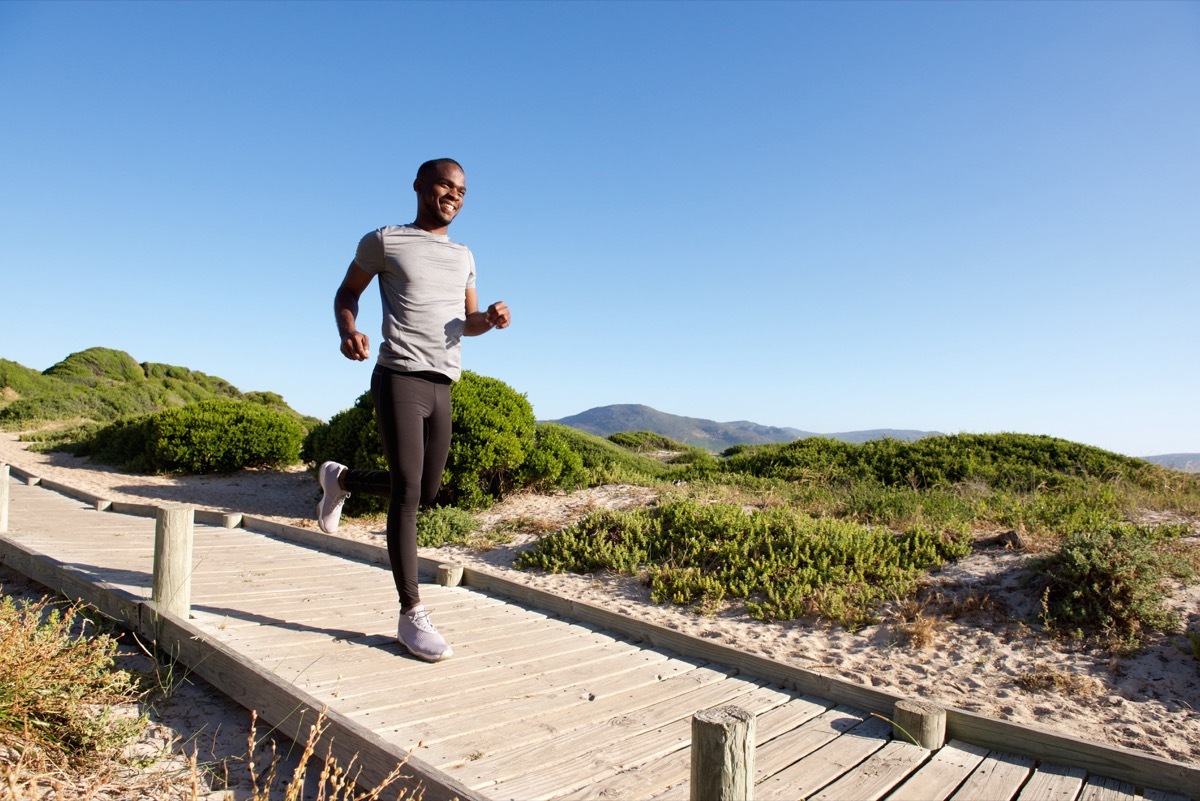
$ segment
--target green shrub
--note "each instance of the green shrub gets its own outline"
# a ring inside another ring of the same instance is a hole
[[[554,423],[539,424],[539,429],[553,430],[562,437],[571,449],[580,456],[585,474],[583,486],[596,486],[612,483],[653,483],[661,479],[669,472],[669,468],[660,461],[634,453],[604,438],[580,430]]]
[[[574,489],[584,485],[588,475],[581,455],[572,448],[568,439],[562,432],[563,426],[549,423],[537,424],[534,448],[528,455],[520,470],[520,485],[538,491],[546,491],[554,489]]]
[[[298,462],[305,429],[294,416],[254,404],[230,400],[210,400],[139,417],[120,420],[96,431],[90,440],[75,449],[79,454],[141,472],[194,473],[231,472],[248,467],[280,467]]]
[[[670,438],[655,432],[647,431],[637,431],[635,432],[618,432],[608,436],[608,440],[626,449],[639,453],[657,451],[679,452],[687,450],[689,447]]]
[[[41,374],[0,359],[0,429],[31,428],[48,423],[113,422],[122,418],[144,415],[165,409],[213,399],[239,399],[273,408],[299,419],[307,428],[316,423],[315,419],[301,417],[275,393],[265,392],[242,394],[225,380],[181,367],[152,363],[138,364],[128,353],[104,348],[93,348],[70,355]]]
[[[444,545],[461,545],[469,543],[473,534],[479,529],[479,523],[472,514],[464,510],[447,506],[436,506],[419,512],[417,520],[417,545],[424,547],[440,547]]]
[[[1049,628],[1077,637],[1099,637],[1125,650],[1135,648],[1149,630],[1170,631],[1178,627],[1180,619],[1164,604],[1169,592],[1166,581],[1171,576],[1188,582],[1195,577],[1190,564],[1160,546],[1188,532],[1186,526],[1147,527],[1130,524],[1109,524],[1097,530],[1073,532],[1066,537],[1058,552],[1034,561],[1033,568],[1044,586],[1042,620]]]
[[[856,628],[874,620],[873,609],[885,600],[912,595],[923,571],[970,552],[967,530],[944,533],[919,525],[898,536],[883,528],[871,528],[845,521],[816,519],[783,507],[750,513],[733,504],[704,504],[688,499],[672,499],[656,507],[623,512],[607,510],[595,512],[574,525],[550,535],[518,557],[517,567],[585,573],[608,570],[634,575],[645,569],[653,601],[695,605],[708,611],[727,598],[744,599],[751,614],[762,619],[787,619],[816,614]]]
[[[465,371],[452,388],[453,437],[440,497],[447,503],[468,509],[485,508],[517,487],[521,467],[536,444],[536,423],[531,406],[526,398],[500,380]]]

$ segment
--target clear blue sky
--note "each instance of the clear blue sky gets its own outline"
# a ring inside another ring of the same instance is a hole
[[[413,218],[412,176],[422,159],[450,155],[465,165],[470,195],[450,235],[475,251],[481,301],[507,300],[514,326],[464,343],[464,366],[525,392],[541,420],[613,403],[642,403],[673,414],[835,432],[879,427],[1051,434],[1138,456],[1200,449],[1200,2],[909,2],[43,3],[0,2],[0,137],[0,356],[42,371],[71,353],[98,345],[224,377],[243,390],[276,390],[298,411],[327,419],[367,389],[370,368],[339,355],[331,300],[361,234]],[[361,326],[377,340],[381,315],[374,285],[364,297]]]

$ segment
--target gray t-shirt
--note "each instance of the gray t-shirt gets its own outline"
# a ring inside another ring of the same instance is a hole
[[[475,286],[476,275],[473,256],[465,245],[451,242],[447,236],[430,233],[410,225],[383,227],[365,235],[358,246],[354,262],[363,270],[378,277],[383,310],[382,340],[377,361],[380,365],[403,371],[434,371],[457,381],[461,374],[461,338],[465,321],[465,291]]]

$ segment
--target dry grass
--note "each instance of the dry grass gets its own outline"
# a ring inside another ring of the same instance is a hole
[[[193,801],[218,798],[233,800],[232,791],[216,797],[210,785],[230,786],[227,760],[216,768],[200,764],[195,751],[181,754],[177,740],[155,748],[152,755],[145,752],[148,717],[138,710],[148,694],[166,689],[162,675],[141,678],[116,666],[117,639],[99,626],[82,606],[47,599],[19,602],[7,596],[0,600],[0,798],[18,801],[81,799],[145,801]],[[273,739],[261,744],[257,739],[256,715],[252,715],[245,762],[252,791],[250,801],[294,801],[307,797],[323,801],[372,801],[397,784],[395,799],[420,798],[402,783],[404,762],[371,788],[360,789],[361,771],[356,755],[344,766],[333,755],[331,738],[327,738],[323,755],[317,751],[327,727],[324,709],[308,730],[308,737],[290,778],[278,775],[282,764]],[[265,754],[265,769],[259,769],[255,754]]]
[[[1066,671],[1043,666],[1039,666],[1016,677],[1016,685],[1030,692],[1047,692],[1051,691],[1066,695],[1087,695],[1096,691],[1095,682],[1086,677]]]

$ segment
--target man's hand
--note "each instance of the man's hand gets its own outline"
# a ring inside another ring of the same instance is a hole
[[[511,318],[510,311],[504,302],[499,301],[490,305],[486,312],[486,319],[490,326],[501,329],[506,328],[510,324]]]
[[[347,331],[342,334],[340,351],[349,359],[359,361],[367,360],[370,356],[369,339],[365,334],[357,331]]]

